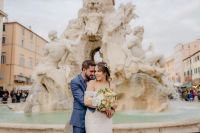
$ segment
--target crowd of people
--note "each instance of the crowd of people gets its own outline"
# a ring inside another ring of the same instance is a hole
[[[16,103],[25,102],[29,94],[29,90],[17,90],[13,89],[9,94],[9,92],[6,88],[4,91],[1,87],[0,89],[0,103],[1,103],[5,104],[9,102],[9,98],[11,99],[10,102],[12,103]],[[200,83],[199,85],[193,86],[189,88],[181,88],[180,87],[179,92],[181,96],[181,99],[185,101],[191,101],[189,102],[196,101],[200,101]]]
[[[29,93],[29,90],[17,90],[13,89],[9,94],[9,91],[5,89],[6,90],[0,89],[0,103],[7,104],[9,101],[9,97],[11,100],[10,102],[12,103],[16,103],[25,102],[27,97],[28,97]]]
[[[181,89],[181,98],[186,101],[191,101],[189,102],[194,101],[200,101],[200,85],[197,85],[193,86],[189,88],[187,88]]]

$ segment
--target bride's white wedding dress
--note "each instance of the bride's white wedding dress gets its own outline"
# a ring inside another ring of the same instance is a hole
[[[96,110],[97,111],[92,112],[92,111],[88,109],[86,113],[85,119],[85,123],[86,133],[112,133],[112,118],[108,118],[105,114]],[[86,91],[85,93],[85,97],[94,97],[96,94],[96,92],[94,91]]]

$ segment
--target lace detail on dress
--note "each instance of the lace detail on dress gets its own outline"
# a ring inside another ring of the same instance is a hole
[[[92,102],[92,106],[97,106],[102,102],[100,101],[104,98],[102,96],[98,96],[96,91],[86,91],[85,94],[85,98],[91,98]]]
[[[92,106],[97,106],[96,101],[96,97],[95,99],[96,93],[97,92],[91,91],[85,91],[85,95],[84,98],[87,98],[85,99],[90,98],[91,98],[92,102]]]
[[[94,96],[94,91],[85,91],[85,98],[92,97]]]
[[[104,113],[98,111],[92,112],[88,110],[87,109],[85,120],[86,133],[112,133],[112,118],[108,118]]]
[[[105,114],[96,110],[95,112],[90,112],[92,111],[87,110],[86,114],[85,119],[86,132],[89,133],[112,133],[112,118],[108,118]],[[92,98],[92,102],[93,106],[97,106],[99,102],[101,99],[101,98],[97,96],[97,92],[95,91],[86,91],[85,94],[85,98]]]

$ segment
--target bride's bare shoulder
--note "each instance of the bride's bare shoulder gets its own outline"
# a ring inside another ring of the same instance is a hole
[[[90,90],[94,90],[95,84],[96,81],[94,80],[90,80],[87,84],[87,88]]]
[[[94,80],[90,80],[88,83],[88,85],[94,85],[96,81]]]

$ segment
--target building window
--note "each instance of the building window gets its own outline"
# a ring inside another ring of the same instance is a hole
[[[2,44],[5,44],[6,42],[6,37],[2,37]]]
[[[32,47],[32,43],[30,43],[29,46],[29,50],[31,50],[31,52],[33,48]]]
[[[24,66],[25,64],[25,60],[24,55],[20,54],[19,63],[20,66]]]
[[[22,28],[22,33],[23,37],[25,34],[25,30],[26,29]]]
[[[6,52],[2,52],[1,59],[1,64],[6,64]]]
[[[21,43],[20,47],[21,46],[24,47],[24,40],[22,38]]]
[[[29,67],[32,68],[33,68],[33,63],[32,62],[33,60],[30,56],[29,61]]]
[[[33,40],[33,33],[31,31],[30,35],[30,39]]]
[[[5,32],[6,31],[6,27],[4,23],[3,25],[3,31]]]
[[[189,71],[188,69],[187,73],[188,77],[190,75]]]

